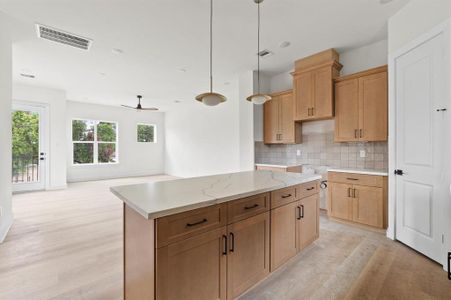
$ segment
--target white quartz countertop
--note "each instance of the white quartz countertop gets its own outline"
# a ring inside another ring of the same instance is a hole
[[[328,171],[335,172],[347,173],[351,173],[367,175],[387,176],[388,176],[388,172],[386,171],[382,171],[367,169],[362,169],[342,168],[328,168]]]
[[[131,185],[111,187],[112,192],[129,206],[147,219],[153,219],[195,209],[254,195],[261,193],[279,189],[286,187],[321,179],[319,175],[295,173],[283,173],[268,171],[251,171],[235,173],[173,180]]]
[[[256,166],[269,167],[284,168],[295,167],[302,166],[301,164],[289,165],[270,164],[257,163],[255,164]]]

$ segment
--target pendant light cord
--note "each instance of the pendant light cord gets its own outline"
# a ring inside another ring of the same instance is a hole
[[[259,95],[260,93],[260,2],[257,3],[258,7],[258,25],[257,44],[258,44],[257,47],[258,50],[257,55],[258,64],[257,79],[257,90]]]
[[[213,0],[210,0],[210,91],[212,94],[213,90],[213,75],[212,77],[213,69],[212,65],[213,63]]]

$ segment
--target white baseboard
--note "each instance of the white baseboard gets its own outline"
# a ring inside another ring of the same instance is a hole
[[[13,223],[13,216],[10,216],[4,220],[3,224],[1,224],[0,229],[0,243],[3,243]]]
[[[112,179],[117,179],[131,177],[142,177],[147,176],[166,175],[168,175],[160,170],[148,170],[150,171],[129,172],[125,172],[117,174],[112,173],[114,174],[103,176],[89,176],[89,175],[82,178],[76,177],[68,177],[68,183],[73,183],[91,181],[96,181]]]
[[[57,190],[67,189],[67,184],[59,186],[54,186],[46,188],[46,190],[50,191]]]

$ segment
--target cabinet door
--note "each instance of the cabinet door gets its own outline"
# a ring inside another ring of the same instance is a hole
[[[319,237],[319,197],[317,193],[313,195],[300,200],[301,214],[301,218],[298,224],[298,249],[301,250],[310,244]]]
[[[359,115],[360,117],[361,141],[386,141],[388,134],[388,91],[387,72],[383,72],[377,74],[365,76],[359,79],[359,103],[360,111]]]
[[[299,202],[294,202],[271,210],[271,271],[274,270],[291,258],[297,253],[297,234],[296,232],[298,220],[300,213],[300,207]]]
[[[328,211],[330,216],[337,218],[348,220],[352,220],[352,200],[351,195],[352,185],[337,183],[330,183],[328,193],[329,200]]]
[[[296,143],[295,134],[295,128],[294,113],[293,111],[294,107],[293,94],[291,93],[280,96],[280,118],[281,134],[281,138],[283,143]]]
[[[295,75],[293,82],[295,106],[295,120],[299,121],[314,118],[310,114],[311,109],[313,106],[313,72],[300,73],[302,74]]]
[[[269,212],[267,212],[233,224],[228,226],[229,238],[229,251],[227,259],[227,299],[234,299],[265,277],[269,272],[269,259],[270,217]]]
[[[333,95],[332,67],[325,67],[314,71],[314,95],[313,99],[314,99],[312,114],[315,119],[319,119],[330,118],[334,116]]]
[[[279,143],[278,137],[280,132],[279,124],[279,98],[275,96],[272,100],[268,101],[264,104],[264,141],[266,144]]]
[[[354,192],[355,198],[353,198],[353,221],[372,226],[383,228],[383,189],[375,187],[360,186],[354,185]]]
[[[182,299],[203,299],[207,300],[216,299],[226,299],[226,277],[227,255],[225,239],[227,231],[225,226],[221,228],[200,235],[157,249],[156,264],[157,269],[156,276],[156,299],[171,299],[177,300]]]
[[[359,118],[359,79],[354,79],[340,82],[335,85],[335,142],[355,141],[358,140]]]

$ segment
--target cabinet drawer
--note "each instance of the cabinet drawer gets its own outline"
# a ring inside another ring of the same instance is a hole
[[[292,186],[294,187],[289,187],[278,190],[271,192],[271,208],[275,208],[292,202],[296,200],[296,187]]]
[[[198,209],[165,217],[156,220],[157,248],[167,245],[174,242],[182,240],[191,236],[205,232],[226,225],[227,211],[227,204],[222,204]]]
[[[254,196],[234,201],[228,203],[228,224],[230,224],[247,218],[267,211],[269,210],[269,205],[270,193],[265,193]]]
[[[312,182],[310,182],[302,184],[296,187],[296,199],[301,199],[310,196],[319,192],[318,186],[318,182],[316,181]]]
[[[328,174],[328,180],[331,182],[350,184],[354,184],[366,186],[383,187],[383,176],[367,175],[350,173],[330,172]]]

